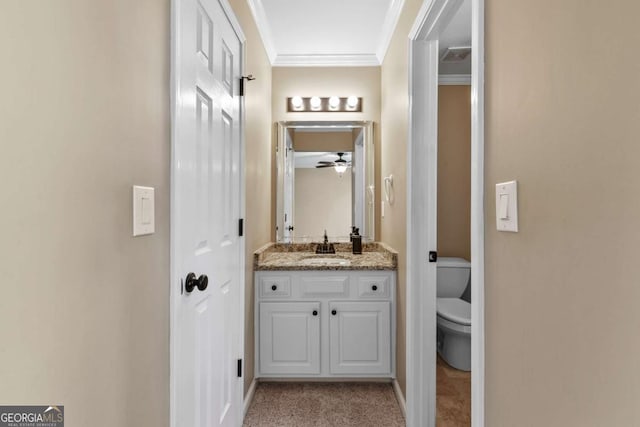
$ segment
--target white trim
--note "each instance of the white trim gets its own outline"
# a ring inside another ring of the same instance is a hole
[[[436,328],[435,301],[435,282],[431,283],[433,272],[425,261],[427,254],[435,245],[429,247],[436,225],[435,218],[431,214],[436,208],[433,192],[437,190],[437,183],[424,170],[437,154],[437,98],[437,67],[439,60],[437,53],[439,35],[459,7],[461,0],[425,0],[410,32],[409,79],[410,110],[409,115],[407,210],[407,395],[407,427],[435,427],[435,332]],[[471,152],[472,156],[471,177],[472,334],[472,427],[484,427],[484,193],[484,0],[472,0]]]
[[[258,381],[255,379],[253,379],[247,392],[244,399],[244,405],[243,414],[245,418],[247,414],[253,400],[255,396],[255,392],[257,387]]]
[[[447,75],[441,74],[439,77],[439,85],[471,85],[472,79],[471,74],[451,74]]]
[[[403,396],[401,388],[398,381],[395,378],[392,382],[393,389],[401,412],[403,417],[406,419],[406,402],[404,396]]]
[[[241,46],[241,51],[244,51],[244,45],[246,41],[246,38],[239,22],[234,12],[232,7],[228,1],[229,0],[217,0],[220,4],[224,11],[227,17],[230,22],[233,29],[239,39]],[[244,54],[242,57],[242,62],[241,66],[244,67]]]
[[[177,338],[173,332],[177,327],[177,299],[175,295],[178,290],[174,283],[180,283],[178,264],[179,252],[177,248],[176,215],[175,201],[177,196],[175,190],[176,174],[174,162],[176,149],[177,131],[176,123],[178,122],[179,109],[177,91],[179,87],[180,75],[180,69],[177,65],[179,61],[180,51],[177,44],[177,35],[180,27],[179,0],[171,0],[171,35],[170,44],[171,48],[170,81],[171,131],[170,189],[170,275],[169,279],[170,293],[169,307],[170,311],[170,351],[170,427],[177,427],[177,371]]]
[[[270,28],[264,8],[262,4],[261,0],[247,0],[248,5],[255,21],[270,63],[273,64],[276,58],[277,54],[273,41]]]
[[[484,0],[472,0],[472,43],[471,124],[471,259],[472,327],[472,405],[471,419],[473,427],[485,427],[485,294],[485,266],[484,229],[485,225],[484,210],[484,126],[485,122],[484,107],[485,103],[484,90],[484,52]]]
[[[280,66],[287,67],[323,66],[331,67],[334,66],[356,67],[363,66],[379,66],[380,62],[375,54],[306,54],[302,55],[296,54],[278,54],[272,64],[275,68]]]
[[[378,62],[378,66],[382,64],[386,55],[404,5],[404,0],[392,0],[392,2],[385,16],[386,16],[382,26],[379,45],[376,54]]]

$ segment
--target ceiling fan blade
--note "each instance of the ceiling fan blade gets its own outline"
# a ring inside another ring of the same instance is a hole
[[[323,165],[317,165],[314,167],[319,168],[323,168],[334,167],[334,164],[325,164]]]
[[[332,164],[335,162],[329,161],[319,161],[318,164]]]

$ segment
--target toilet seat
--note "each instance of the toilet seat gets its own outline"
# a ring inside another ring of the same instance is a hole
[[[458,324],[467,326],[471,325],[471,304],[459,298],[437,298],[437,315],[445,319]]]

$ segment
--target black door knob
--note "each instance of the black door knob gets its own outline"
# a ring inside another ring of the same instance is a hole
[[[191,272],[189,273],[188,273],[185,279],[185,292],[190,293],[194,290],[198,283],[195,273]]]
[[[318,311],[316,310],[314,310],[312,314],[314,315],[312,316],[317,316],[318,315]]]
[[[377,291],[378,288],[377,285],[372,285],[372,289],[373,291]]]
[[[200,291],[204,291],[207,288],[208,284],[208,279],[207,275],[203,275],[205,274],[201,275],[200,275],[198,279],[197,287]]]
[[[275,284],[271,286],[272,291],[276,291],[277,289],[277,284],[276,286]]]
[[[207,288],[208,284],[208,277],[205,275],[200,275],[197,279],[195,273],[191,272],[186,276],[185,283],[185,292],[190,293],[197,287],[199,291],[203,291]]]
[[[335,309],[331,311],[332,316],[333,315],[336,315],[337,313],[337,312]]]

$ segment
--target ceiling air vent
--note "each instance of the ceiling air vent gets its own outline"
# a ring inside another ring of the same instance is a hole
[[[448,47],[444,53],[441,58],[441,61],[451,63],[464,61],[468,57],[471,52],[471,47]]]

